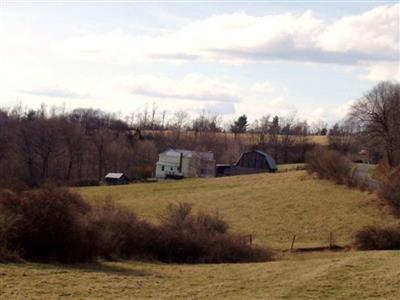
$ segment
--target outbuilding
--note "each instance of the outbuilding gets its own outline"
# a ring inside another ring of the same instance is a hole
[[[112,185],[126,184],[129,183],[129,178],[123,173],[109,173],[105,176],[105,180],[107,184]]]
[[[275,161],[270,154],[257,150],[253,150],[242,153],[236,164],[230,166],[223,164],[217,164],[216,171],[217,176],[225,176],[236,175],[257,173],[266,172],[277,172],[277,166]]]
[[[160,179],[167,178],[172,178],[177,179],[195,177],[215,177],[215,160],[212,152],[201,152],[179,149],[169,149],[159,154],[159,159],[156,165],[156,177]]]

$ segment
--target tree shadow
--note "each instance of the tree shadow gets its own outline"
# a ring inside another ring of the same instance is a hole
[[[115,275],[126,276],[133,276],[138,277],[147,276],[158,275],[157,273],[146,270],[139,266],[134,266],[126,267],[119,264],[124,263],[134,263],[134,261],[122,261],[118,262],[100,262],[80,264],[70,264],[48,263],[28,263],[33,266],[38,267],[43,270],[55,270],[61,271],[61,269],[65,270],[72,270],[83,271],[89,273],[103,273]]]

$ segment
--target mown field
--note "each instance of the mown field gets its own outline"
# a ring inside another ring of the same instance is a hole
[[[243,143],[250,144],[259,143],[261,140],[261,134],[248,132],[249,133],[239,133],[239,134],[220,132],[215,133],[210,133],[211,135],[215,135],[220,138],[239,139]],[[320,145],[328,145],[329,141],[327,136],[310,135],[306,137],[306,142]],[[148,130],[144,130],[142,133],[145,135],[158,136],[163,135],[161,136],[172,135],[175,133],[173,131],[163,130],[165,131]],[[184,131],[181,135],[191,136],[195,136],[197,133],[193,131]],[[293,136],[294,141],[303,142],[305,137]],[[268,140],[268,134],[263,137],[264,140]],[[284,137],[278,134],[278,138],[281,139]]]
[[[393,218],[379,202],[374,194],[353,190],[324,181],[316,180],[302,171],[207,179],[193,179],[180,181],[140,184],[121,186],[80,188],[75,189],[92,203],[108,197],[134,211],[140,216],[154,222],[169,203],[183,201],[193,203],[196,209],[212,212],[216,210],[232,224],[232,231],[243,234],[253,233],[257,244],[268,244],[279,251],[280,259],[274,262],[247,264],[174,265],[125,261],[100,263],[96,265],[83,265],[67,266],[29,263],[23,264],[0,264],[0,299],[57,299],[61,298],[74,299],[224,299],[397,299],[400,292],[400,251],[380,251],[362,252],[358,251],[301,253],[293,254],[281,251],[289,248],[293,233],[298,236],[298,246],[307,246],[327,244],[327,237],[330,231],[334,232],[338,243],[343,245],[351,243],[352,232],[366,224],[381,224],[394,222]]]
[[[121,262],[100,264],[96,266],[68,266],[33,264],[18,264],[0,265],[0,299],[180,299],[382,299],[398,299],[400,288],[400,256],[399,252],[381,251],[379,252],[361,252],[298,254],[288,256],[283,260],[269,263],[202,265],[169,265],[153,263]]]

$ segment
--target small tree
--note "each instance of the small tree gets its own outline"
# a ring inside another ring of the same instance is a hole
[[[231,126],[231,132],[236,133],[234,134],[240,133],[244,133],[247,131],[248,123],[247,117],[246,115],[242,115],[235,121],[234,122]]]

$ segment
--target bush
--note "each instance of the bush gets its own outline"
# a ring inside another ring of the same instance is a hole
[[[400,167],[398,167],[392,171],[388,171],[388,174],[383,178],[380,186],[379,193],[380,197],[391,207],[394,213],[398,216],[400,216]]]
[[[273,259],[273,252],[266,248],[251,247],[250,245],[244,243],[240,237],[233,235],[228,232],[228,225],[218,214],[210,215],[204,213],[200,213],[196,215],[192,215],[192,204],[183,203],[176,205],[170,205],[167,210],[166,214],[162,217],[156,255],[158,259],[164,262],[197,263],[245,262],[268,261]]]
[[[153,226],[143,221],[139,220],[134,213],[115,205],[112,201],[107,201],[94,207],[87,217],[89,226],[92,232],[97,233],[97,240],[94,242],[100,256],[107,259],[141,257],[150,257],[149,249],[151,249],[151,241],[158,233],[157,229]]]
[[[387,250],[400,249],[400,225],[393,225],[391,226],[383,227],[371,226],[367,226],[358,231],[355,235],[355,239],[354,243],[356,248],[362,250]]]
[[[88,212],[90,208],[79,196],[64,189],[46,189],[34,191],[24,192],[19,195],[8,193],[2,193],[0,198],[1,212],[1,219],[8,218],[6,222],[8,226],[4,233],[3,245],[9,250],[17,252],[22,257],[28,259],[45,261],[52,260],[63,262],[79,262],[92,260],[96,254],[94,250],[91,246],[91,242],[87,237],[86,225],[84,221],[84,215]]]
[[[68,263],[90,262],[100,257],[106,259],[135,258],[155,259],[165,262],[204,263],[267,261],[273,258],[272,250],[246,245],[240,238],[228,232],[228,225],[218,214],[212,215],[201,213],[194,215],[190,204],[182,204],[169,206],[158,227],[138,219],[135,214],[108,201],[95,206],[90,206],[82,200],[80,196],[65,189],[48,188],[15,194],[6,190],[0,193],[0,261],[9,261],[18,256],[28,260],[53,261]]]
[[[8,212],[5,208],[2,202],[12,202],[15,196],[11,191],[0,191],[0,199],[3,199],[3,201],[0,201],[0,263],[8,262],[17,261],[19,258],[18,254],[11,252],[8,248],[8,241],[16,237],[16,224],[18,220],[18,217],[12,213]]]
[[[355,177],[352,171],[352,165],[350,160],[336,151],[327,149],[323,147],[316,147],[307,154],[306,158],[307,166],[307,170],[311,173],[317,173],[320,178],[332,180],[339,184],[355,185],[354,181]]]

